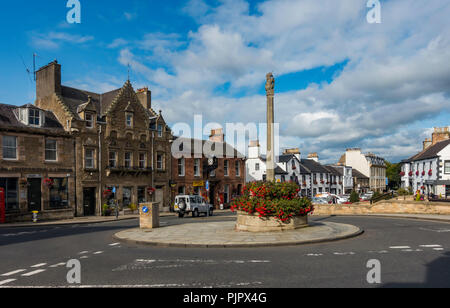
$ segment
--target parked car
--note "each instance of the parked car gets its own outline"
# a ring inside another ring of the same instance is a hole
[[[325,198],[319,197],[316,197],[312,198],[312,203],[315,204],[329,204],[329,201]]]
[[[175,197],[175,202],[174,209],[176,213],[178,213],[179,217],[182,218],[187,214],[192,213],[192,217],[199,217],[201,213],[207,216],[213,216],[214,209],[212,205],[207,203],[203,197],[196,195],[180,195]]]

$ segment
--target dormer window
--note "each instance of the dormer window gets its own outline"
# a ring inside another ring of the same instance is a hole
[[[159,124],[158,127],[158,137],[163,137],[163,125]]]
[[[45,118],[44,115],[44,111],[32,107],[27,105],[22,107],[18,109],[18,115],[19,119],[23,124],[31,126],[35,126],[39,127],[43,126]]]
[[[40,126],[40,111],[35,109],[31,109],[31,107],[28,112],[28,119],[29,125]]]
[[[89,128],[93,128],[94,126],[94,118],[93,114],[89,113],[86,113],[85,115],[86,127]]]

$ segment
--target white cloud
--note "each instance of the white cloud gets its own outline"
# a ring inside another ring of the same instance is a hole
[[[206,119],[216,122],[261,122],[265,120],[265,96],[252,94],[264,84],[264,76],[269,71],[274,71],[277,77],[302,70],[331,65],[347,60],[347,65],[329,84],[311,85],[307,88],[276,94],[276,118],[281,124],[283,146],[302,146],[302,152],[318,151],[326,160],[337,160],[346,147],[358,145],[395,159],[412,154],[421,144],[423,136],[416,127],[425,119],[432,119],[444,112],[450,112],[450,19],[450,3],[446,1],[419,1],[395,0],[382,3],[382,24],[368,24],[365,17],[367,12],[366,1],[267,0],[256,6],[256,14],[251,14],[249,4],[243,0],[224,0],[215,8],[199,0],[193,0],[182,10],[197,20],[199,27],[189,32],[187,38],[172,34],[150,33],[121,51],[119,61],[124,65],[130,63],[135,71],[153,85],[154,103],[162,109],[170,122],[188,121],[193,113],[202,113]],[[227,95],[214,90],[219,87],[230,89]]]
[[[55,32],[53,31],[45,34],[33,32],[29,35],[31,35],[31,43],[33,47],[45,49],[55,49],[59,48],[62,44],[66,43],[73,44],[83,44],[94,40],[94,37],[89,35],[84,36],[82,35],[77,35],[64,32]]]

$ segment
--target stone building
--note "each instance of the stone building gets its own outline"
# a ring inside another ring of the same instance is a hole
[[[73,218],[75,207],[75,184],[73,151],[75,146],[74,139],[71,134],[67,133],[52,112],[40,109],[31,104],[20,107],[0,104],[0,186],[5,190],[6,216],[6,222],[21,221],[31,221],[32,211],[38,211],[40,219],[64,219]]]
[[[103,206],[112,198],[105,193],[111,191],[115,193],[112,197],[118,200],[121,208],[145,201],[159,201],[162,210],[168,209],[170,202],[170,189],[169,185],[171,171],[170,144],[172,137],[170,129],[165,122],[161,112],[157,113],[151,108],[151,93],[148,89],[134,90],[129,80],[125,82],[122,88],[101,94],[68,87],[61,84],[61,65],[55,61],[36,71],[36,106],[44,110],[51,111],[62,125],[65,131],[70,133],[75,141],[74,153],[75,177],[76,204],[75,216],[101,215]]]
[[[369,182],[370,190],[373,191],[381,192],[385,191],[387,186],[386,181],[386,164],[384,158],[378,156],[372,153],[365,154],[358,148],[351,149],[347,149],[346,153],[340,158],[339,164],[349,166],[357,170],[364,175],[369,178]]]
[[[187,194],[201,195],[217,208],[222,204],[226,207],[231,201],[235,197],[240,195],[245,184],[245,157],[230,145],[224,142],[224,135],[222,130],[213,130],[208,141],[195,139],[177,138],[174,142],[177,148],[172,151],[172,177],[173,183],[172,200],[176,195]],[[217,157],[217,169],[208,174],[207,170],[208,162],[213,157]],[[209,183],[209,191],[207,191],[206,186],[207,180]],[[203,151],[208,148],[210,151]]]

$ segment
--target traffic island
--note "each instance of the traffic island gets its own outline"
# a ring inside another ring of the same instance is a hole
[[[263,232],[240,232],[236,231],[236,222],[232,221],[223,221],[225,222],[191,223],[164,227],[159,229],[147,230],[136,229],[126,230],[115,234],[115,239],[122,242],[154,246],[167,247],[198,248],[246,248],[280,246],[288,246],[336,241],[355,237],[362,234],[363,230],[353,225],[334,223],[330,222],[310,223],[308,228],[285,231]]]

